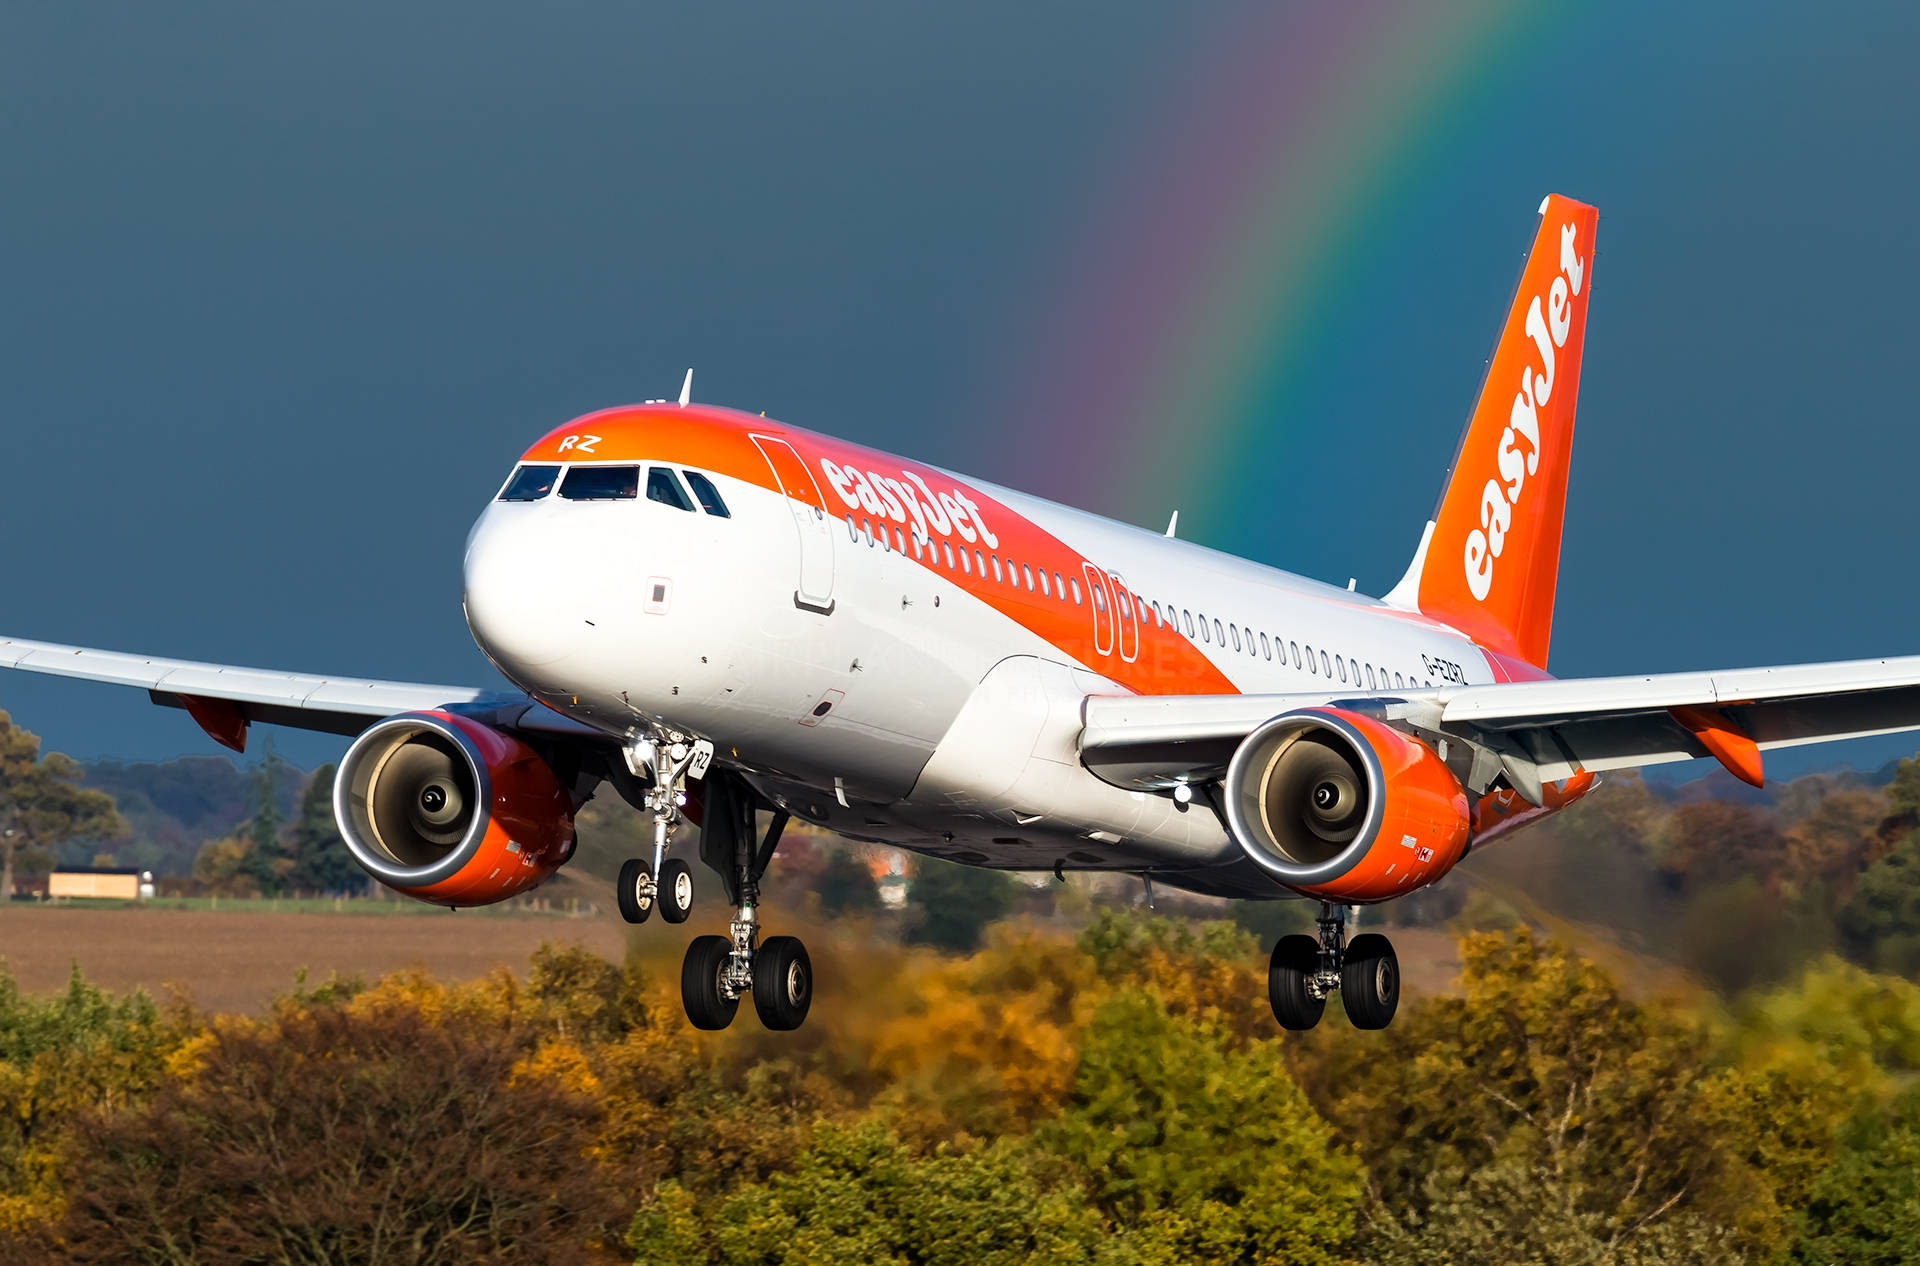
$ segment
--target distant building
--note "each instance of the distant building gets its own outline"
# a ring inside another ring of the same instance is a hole
[[[47,881],[47,895],[51,898],[93,898],[136,900],[152,897],[154,893],[152,872],[134,868],[61,867],[51,871]]]

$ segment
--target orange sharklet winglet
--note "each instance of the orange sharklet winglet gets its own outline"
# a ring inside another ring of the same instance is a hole
[[[1762,755],[1757,742],[1740,730],[1724,712],[1717,709],[1683,705],[1670,707],[1668,711],[1675,721],[1685,728],[1734,776],[1756,787],[1765,786]]]

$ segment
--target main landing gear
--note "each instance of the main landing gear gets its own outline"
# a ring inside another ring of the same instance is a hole
[[[1386,936],[1369,933],[1344,941],[1346,907],[1322,902],[1318,920],[1319,936],[1295,934],[1282,937],[1272,952],[1269,973],[1269,1001],[1280,1026],[1296,1032],[1313,1028],[1322,1016],[1329,993],[1337,989],[1351,1024],[1362,1030],[1384,1029],[1397,1010],[1400,980],[1396,954]]]
[[[697,1029],[720,1030],[730,1025],[742,997],[750,993],[762,1026],[779,1032],[798,1028],[808,1014],[813,994],[813,975],[809,955],[798,937],[776,936],[756,945],[759,932],[759,885],[790,815],[776,808],[763,836],[758,830],[758,796],[740,777],[727,771],[718,771],[707,779],[701,845],[701,859],[724,878],[734,913],[727,936],[709,935],[696,938],[688,948],[682,971],[682,999],[689,1020]]]

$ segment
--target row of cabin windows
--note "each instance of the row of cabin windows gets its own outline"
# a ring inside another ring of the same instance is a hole
[[[560,498],[576,501],[629,500],[639,497],[641,467],[637,465],[594,465],[572,466],[562,478],[560,465],[529,465],[518,466],[499,495],[497,500],[523,502],[541,500],[553,492],[557,481]],[[694,512],[696,498],[700,508],[714,517],[730,518],[730,512],[712,480],[702,473],[653,465],[646,470],[646,499],[687,512]]]
[[[1379,666],[1319,650],[1261,632],[1206,617],[1168,603],[1164,611],[1158,601],[1149,604],[1155,626],[1171,627],[1201,641],[1270,661],[1276,660],[1317,675],[1373,690],[1420,688],[1423,682]],[[1431,689],[1433,682],[1426,681],[1425,686]]]
[[[1139,620],[1174,629],[1209,644],[1216,644],[1272,661],[1276,657],[1298,669],[1372,690],[1418,688],[1421,682],[1360,661],[1299,644],[1214,619],[1181,608],[1176,620],[1175,609],[1133,594]],[[1010,559],[963,545],[957,551],[950,542],[922,538],[917,531],[903,535],[901,529],[848,514],[845,518],[851,540],[905,555],[911,549],[912,557],[985,579],[1048,596],[1082,606],[1083,592],[1077,577],[1063,581],[1058,571],[1050,573]],[[1095,610],[1105,614],[1108,605],[1100,589],[1094,588],[1091,595]]]
[[[993,582],[1079,605],[1083,603],[1083,591],[1077,578],[1062,578],[1058,570],[1050,573],[1043,567],[1037,569],[1027,564],[963,545],[956,549],[950,541],[935,542],[916,531],[903,535],[900,529],[883,522],[876,528],[871,520],[848,515],[845,519],[851,540],[911,557],[986,580],[990,575]],[[1097,589],[1093,599],[1100,610],[1106,607]]]

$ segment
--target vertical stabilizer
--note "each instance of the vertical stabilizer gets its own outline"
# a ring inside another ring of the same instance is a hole
[[[1460,630],[1490,649],[1545,667],[1549,647],[1597,218],[1595,208],[1554,194],[1542,202],[1536,237],[1440,501],[1408,574],[1386,600],[1419,610]]]

